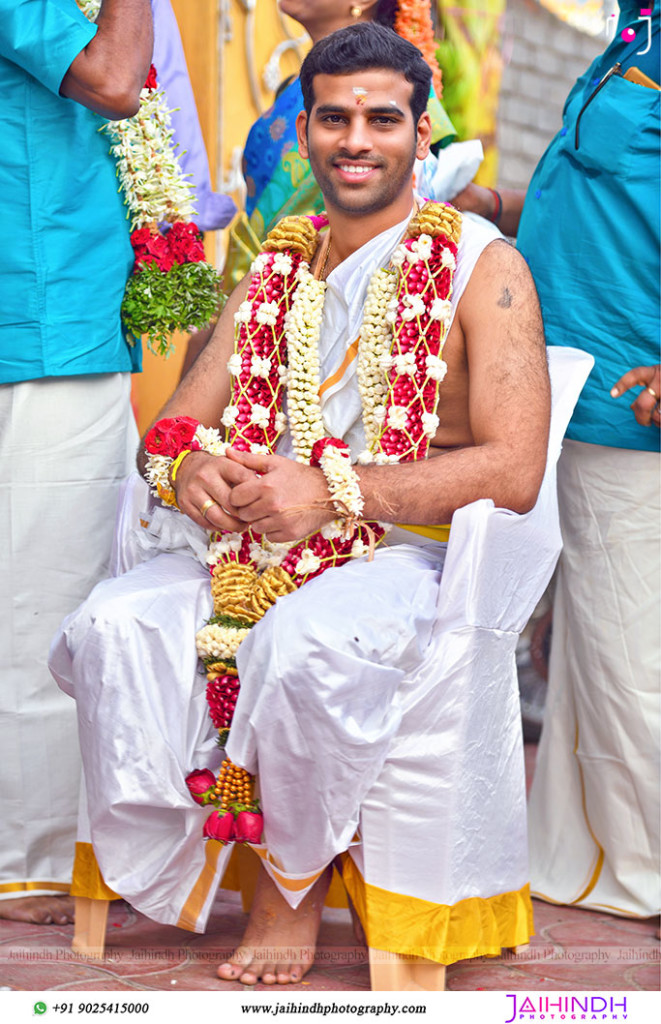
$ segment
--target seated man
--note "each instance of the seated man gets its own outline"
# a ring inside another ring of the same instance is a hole
[[[139,910],[163,922],[202,931],[230,849],[212,840],[247,835],[226,805],[250,803],[247,779],[230,764],[208,794],[220,811],[192,803],[183,780],[188,771],[220,765],[192,636],[207,667],[214,723],[222,729],[237,671],[241,686],[226,750],[234,765],[258,774],[265,830],[248,835],[263,867],[244,944],[219,970],[220,978],[283,983],[299,981],[310,964],[331,864],[337,857],[371,947],[445,963],[523,943],[531,932],[519,711],[516,694],[503,693],[489,668],[471,666],[464,686],[449,688],[438,674],[440,639],[435,622],[447,527],[455,510],[482,497],[521,514],[533,507],[545,471],[550,400],[543,334],[534,287],[521,256],[491,230],[441,204],[420,204],[412,192],[412,164],[427,153],[429,70],[416,48],[380,26],[360,23],[316,43],[300,72],[306,110],[298,118],[299,151],[309,159],[326,199],[328,232],[306,217],[283,220],[225,308],[212,339],[147,436],[139,464],[157,493],[185,513],[157,508],[151,521],[152,557],[117,579],[101,584],[65,626],[53,649],[52,668],[62,686],[77,698],[93,846],[106,882]],[[212,609],[208,572],[190,554],[210,529],[216,618],[201,630]],[[222,421],[229,445],[211,429]]]

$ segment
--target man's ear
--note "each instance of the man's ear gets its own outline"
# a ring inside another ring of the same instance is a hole
[[[296,123],[296,129],[300,156],[304,159],[308,159],[309,155],[307,141],[307,114],[304,109],[297,114]]]
[[[431,119],[428,112],[424,111],[421,115],[418,122],[416,132],[417,136],[416,157],[421,160],[425,159],[429,152],[431,143],[432,129]]]

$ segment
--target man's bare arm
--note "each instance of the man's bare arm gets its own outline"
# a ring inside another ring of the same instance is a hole
[[[459,304],[457,315],[465,339],[469,385],[469,419],[474,445],[444,452],[423,462],[389,467],[366,467],[358,470],[366,503],[366,516],[408,523],[435,524],[449,521],[455,510],[479,498],[491,498],[496,505],[522,513],[533,508],[545,469],[550,415],[550,389],[541,317],[533,280],[521,255],[506,242],[497,241],[488,246],[479,260]]]
[[[545,468],[550,407],[550,390],[541,320],[535,288],[524,261],[509,244],[499,241],[489,245],[478,261],[456,313],[464,336],[469,380],[469,422],[474,444],[443,452],[422,462],[399,465],[357,467],[365,502],[365,518],[413,524],[436,524],[448,522],[455,510],[479,498],[491,498],[495,504],[523,513],[533,507]],[[294,540],[320,527],[332,516],[326,511],[315,512],[310,506],[328,503],[328,493],[322,472],[278,457],[236,453],[231,458],[259,475],[238,484],[232,498],[242,521],[254,523],[274,541]],[[306,506],[306,511],[291,515],[288,508]]]
[[[64,77],[60,87],[60,94],[110,119],[123,119],[136,113],[139,107],[140,95],[148,73],[153,51],[153,27],[150,0],[103,0],[97,20],[98,30],[94,37],[75,58]]]
[[[208,427],[219,427],[222,414],[229,401],[231,393],[231,379],[226,365],[234,349],[234,315],[247,292],[250,280],[248,275],[232,292],[218,320],[213,335],[155,420],[188,415]],[[179,508],[202,527],[238,530],[246,527],[234,517],[230,494],[231,487],[254,474],[227,459],[212,456],[202,452],[194,452],[184,460],[177,475],[176,495]],[[146,457],[142,443],[137,458],[138,469],[144,476]],[[200,509],[210,497],[218,504],[208,511],[206,518],[200,515]]]

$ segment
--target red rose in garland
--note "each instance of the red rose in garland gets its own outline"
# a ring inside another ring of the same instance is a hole
[[[205,838],[216,840],[225,843],[230,841],[233,835],[234,823],[234,816],[231,811],[214,810],[206,820],[203,829],[203,834]]]
[[[177,222],[173,224],[166,236],[169,252],[177,263],[205,261],[205,254],[201,234],[194,223]]]
[[[191,418],[182,416],[161,420],[147,433],[145,440],[145,449],[152,454],[162,455],[173,457],[186,448],[193,450],[199,450],[201,445],[193,438],[199,423]]]
[[[207,769],[192,771],[186,778],[186,784],[191,795],[195,802],[201,805],[205,805],[213,798],[216,781],[214,773]]]
[[[264,823],[263,815],[259,812],[249,811],[239,811],[235,819],[232,838],[237,842],[246,842],[252,844],[260,844]]]
[[[157,79],[157,74],[156,69],[152,63],[151,65],[144,86],[145,89],[151,90],[155,90],[158,88]]]

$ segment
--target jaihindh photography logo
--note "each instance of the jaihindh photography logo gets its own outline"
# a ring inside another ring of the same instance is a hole
[[[573,995],[561,996],[531,996],[519,993],[505,995],[508,1002],[507,1012],[509,1016],[504,1019],[504,1024],[512,1024],[519,1021],[622,1021],[628,1019],[627,996],[610,996],[591,993],[580,996]]]

